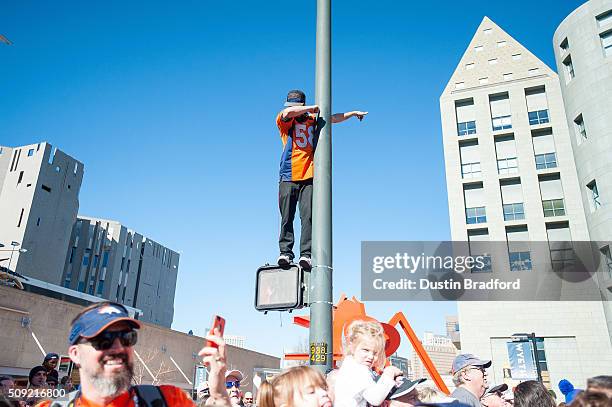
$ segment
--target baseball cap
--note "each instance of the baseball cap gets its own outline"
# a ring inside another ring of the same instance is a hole
[[[59,355],[57,353],[49,352],[51,353],[47,353],[44,358],[44,361],[46,361],[54,359],[59,359]]]
[[[400,385],[394,387],[388,395],[387,398],[389,400],[393,400],[403,396],[409,393],[416,388],[417,385],[427,380],[422,378],[412,381],[405,378],[401,378],[402,381]]]
[[[231,370],[226,372],[225,376],[226,380],[229,376],[233,376],[237,378],[239,380],[237,381],[242,381],[244,377],[243,373],[241,371],[237,370]]]
[[[286,101],[284,105],[285,106],[301,106],[305,105],[306,98],[304,92],[300,90],[292,90],[288,92]]]
[[[461,354],[457,355],[453,362],[452,367],[452,374],[456,373],[460,370],[468,366],[479,366],[485,368],[491,367],[491,360],[482,360],[478,358],[472,354]]]
[[[132,327],[136,329],[142,328],[140,322],[130,317],[126,308],[122,305],[117,303],[107,302],[100,306],[90,309],[79,317],[72,325],[68,340],[70,346],[75,344],[80,337],[87,338],[93,338],[111,325],[117,322],[124,321],[129,322]]]

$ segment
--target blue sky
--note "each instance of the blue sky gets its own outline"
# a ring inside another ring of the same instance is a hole
[[[291,325],[291,314],[258,314],[253,307],[254,275],[258,265],[276,260],[278,227],[277,182],[281,146],[274,120],[288,89],[302,88],[313,102],[316,1],[197,1],[175,2],[46,2],[32,1],[4,2],[0,16],[0,32],[14,43],[0,48],[0,144],[13,146],[48,141],[86,164],[80,196],[80,214],[114,219],[181,253],[173,329],[203,334],[214,312],[227,317],[227,333],[247,336],[247,347],[276,355],[301,342],[308,332]],[[444,240],[450,238],[438,98],[485,14],[550,66],[555,67],[551,38],[560,21],[583,1],[523,0],[502,3],[477,0],[467,2],[333,1],[333,112],[361,109],[371,112],[363,123],[354,120],[334,126],[334,299],[342,292],[359,297],[361,240]],[[457,312],[454,303],[367,303],[368,312],[382,321],[403,310],[419,335],[426,330],[443,333],[445,315]],[[410,346],[400,348],[407,355]]]

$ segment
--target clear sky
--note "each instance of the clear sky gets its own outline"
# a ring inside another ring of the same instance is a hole
[[[291,314],[259,314],[253,307],[255,269],[278,256],[277,178],[281,145],[274,119],[289,89],[304,88],[309,102],[313,102],[316,1],[129,1],[26,1],[2,2],[0,30],[14,45],[0,44],[0,144],[12,146],[48,141],[84,163],[85,175],[80,194],[80,214],[113,219],[181,253],[173,329],[203,334],[214,312],[227,317],[227,333],[247,336],[247,347],[277,355],[303,341],[307,330],[291,326]],[[450,238],[438,98],[485,14],[554,69],[552,34],[562,19],[583,2],[578,0],[553,0],[501,2],[479,0],[438,2],[333,0],[333,112],[361,109],[371,112],[363,123],[354,120],[334,126],[334,299],[342,292],[359,297],[361,240],[444,240]],[[419,336],[426,330],[444,333],[444,315],[456,313],[455,303],[367,303],[368,312],[382,321],[403,310]],[[410,347],[401,346],[406,356]]]

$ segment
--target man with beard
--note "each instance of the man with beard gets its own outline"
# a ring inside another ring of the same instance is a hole
[[[280,256],[277,261],[280,266],[288,266],[293,260],[294,231],[293,224],[297,206],[299,206],[301,225],[300,256],[299,263],[301,267],[307,269],[311,268],[312,197],[314,161],[314,153],[316,145],[316,122],[319,105],[306,106],[305,93],[300,90],[293,90],[288,93],[284,109],[277,116],[276,121],[283,145],[280,167],[279,200],[279,207],[281,214],[281,225],[279,239]],[[335,114],[331,117],[332,123],[339,123],[356,116],[361,122],[368,112],[354,111]]]
[[[138,335],[137,331],[141,326],[140,322],[130,317],[125,306],[108,301],[91,305],[78,314],[73,321],[69,339],[68,355],[79,368],[80,378],[80,390],[70,394],[67,402],[43,402],[40,406],[99,407],[103,406],[122,407],[145,407],[150,406],[161,407],[194,406],[193,401],[178,387],[166,385],[156,386],[131,386],[134,364],[134,348]],[[223,340],[214,334],[206,337],[217,344],[218,348],[206,347],[200,351],[205,364],[210,367],[211,396],[216,405],[229,407],[230,403],[223,385],[225,370],[225,348]]]
[[[244,405],[242,401],[242,394],[240,390],[240,386],[242,379],[243,381],[244,375],[238,370],[231,370],[226,373],[226,377],[225,379],[226,383],[226,387],[231,403],[233,407],[243,407]]]

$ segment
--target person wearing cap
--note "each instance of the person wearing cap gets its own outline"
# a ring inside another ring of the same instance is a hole
[[[248,391],[244,393],[243,402],[245,407],[252,407],[253,405],[253,393]]]
[[[225,379],[226,383],[226,387],[232,406],[243,406],[242,398],[242,394],[240,390],[241,381],[245,378],[241,371],[237,370],[231,370],[226,372]]]
[[[28,380],[28,387],[33,388],[38,388],[46,386],[47,379],[47,375],[45,367],[39,365],[32,368],[29,373]]]
[[[461,354],[456,356],[453,362],[452,367],[453,382],[456,388],[450,396],[456,399],[460,402],[472,407],[482,407],[480,399],[484,394],[487,387],[486,376],[486,369],[491,366],[491,360],[482,360],[471,354]]]
[[[480,401],[483,406],[488,407],[504,407],[508,404],[502,397],[504,392],[508,390],[508,385],[504,383],[499,385],[489,388],[482,397]]]
[[[42,363],[42,366],[46,368],[47,374],[47,381],[51,380],[53,382],[57,385],[59,378],[59,374],[57,368],[59,361],[59,354],[50,352],[46,354]]]
[[[288,266],[293,260],[294,231],[293,222],[298,204],[299,206],[301,225],[300,255],[299,264],[307,270],[311,267],[312,194],[314,163],[314,152],[316,144],[316,124],[320,106],[314,105],[306,105],[305,93],[300,90],[291,90],[287,96],[285,107],[277,116],[276,121],[283,146],[283,151],[281,156],[279,188],[279,207],[281,215],[281,223],[279,239],[280,255],[277,262],[282,266]],[[361,122],[368,112],[358,111],[351,112],[334,114],[331,118],[332,123],[339,123],[356,116]]]
[[[400,384],[393,388],[387,397],[390,407],[411,407],[420,405],[419,394],[416,386],[427,380],[423,378],[412,381],[404,378],[399,378]]]
[[[138,331],[141,327],[140,322],[130,317],[127,310],[123,305],[111,302],[101,302],[92,305],[84,309],[73,319],[68,339],[68,355],[79,368],[80,380],[80,390],[69,394],[67,403],[72,407],[99,407],[103,406],[122,407],[144,407],[150,405],[175,407],[180,406],[194,406],[193,401],[179,387],[164,385],[151,387],[130,385],[133,376],[134,362],[134,350],[138,337]],[[205,347],[199,353],[203,358],[204,364],[210,367],[209,382],[211,386],[211,395],[219,406],[230,407],[229,399],[222,384],[225,373],[225,344],[219,336],[210,335],[205,338],[217,344],[218,348]],[[43,407],[50,407],[52,401],[48,400],[39,405]]]

